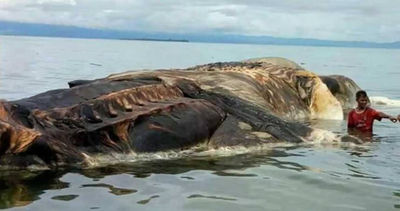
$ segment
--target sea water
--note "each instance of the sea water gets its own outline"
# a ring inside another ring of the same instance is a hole
[[[400,209],[400,125],[384,120],[375,124],[373,141],[359,145],[346,144],[268,145],[257,148],[227,148],[208,151],[204,145],[186,151],[136,155],[112,155],[97,159],[98,167],[80,170],[72,169],[59,169],[55,171],[0,171],[0,209],[21,210],[248,210],[393,210]],[[13,100],[31,96],[52,89],[67,88],[67,82],[72,80],[101,78],[113,73],[130,70],[182,68],[213,62],[236,61],[258,57],[283,57],[295,61],[305,68],[321,75],[338,74],[350,77],[372,96],[373,106],[377,109],[390,114],[400,114],[400,50],[382,49],[259,45],[136,41],[0,36],[0,99]],[[319,120],[306,123],[315,127],[328,130],[338,134],[346,134],[345,121]]]

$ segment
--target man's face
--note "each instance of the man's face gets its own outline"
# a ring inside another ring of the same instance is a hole
[[[358,107],[361,109],[367,108],[366,107],[368,103],[368,101],[367,97],[361,97],[363,96],[360,97],[357,99]]]

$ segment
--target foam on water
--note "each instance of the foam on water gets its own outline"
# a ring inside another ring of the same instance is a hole
[[[356,143],[362,143],[361,140],[353,136],[343,136],[326,130],[318,129],[314,129],[310,136],[306,138],[304,143],[297,144],[285,142],[277,143],[266,143],[249,147],[247,146],[239,146],[221,147],[216,149],[208,147],[207,142],[184,150],[171,150],[162,152],[150,153],[137,153],[133,152],[126,154],[116,153],[93,155],[92,156],[86,155],[86,160],[81,167],[84,168],[95,168],[110,165],[124,163],[140,162],[144,161],[165,160],[190,158],[193,159],[208,157],[224,157],[257,152],[261,151],[266,152],[278,147],[288,147],[309,145],[322,146],[341,146],[345,145],[349,147],[359,145]]]
[[[400,100],[396,100],[381,96],[373,96],[369,98],[371,99],[370,100],[372,105],[384,105],[394,107],[400,107]]]
[[[344,146],[342,145],[351,146],[355,146],[355,145],[363,143],[364,141],[357,137],[350,135],[344,135],[336,134],[331,131],[315,128],[314,128],[313,132],[307,137],[306,141],[311,144],[314,145],[337,145]]]
[[[267,143],[265,144],[248,147],[241,146],[225,147],[221,147],[217,149],[212,148],[208,148],[207,144],[201,144],[190,148],[185,150],[172,150],[160,152],[150,153],[137,153],[133,152],[126,154],[116,153],[93,155],[92,156],[86,155],[86,159],[84,163],[79,167],[86,168],[95,168],[109,165],[125,163],[130,163],[147,161],[164,160],[168,160],[190,158],[192,159],[208,157],[224,157],[231,156],[253,152],[270,150],[276,147],[287,147],[292,146],[295,144],[287,143]]]
[[[316,143],[322,143],[329,142],[331,143],[340,141],[340,136],[330,131],[319,129],[314,129],[310,135],[307,139],[309,142]]]

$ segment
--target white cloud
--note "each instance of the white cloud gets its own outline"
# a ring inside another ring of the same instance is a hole
[[[264,35],[284,37],[293,37],[344,40],[356,40],[390,42],[399,40],[400,28],[400,3],[396,0],[332,0],[328,1],[312,0],[305,1],[293,0],[254,0],[250,1],[236,0],[161,0],[35,0],[0,0],[0,20],[54,24],[60,24],[87,27],[156,32],[193,33],[223,33],[253,35]]]

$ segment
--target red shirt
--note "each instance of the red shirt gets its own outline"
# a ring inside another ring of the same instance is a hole
[[[348,116],[348,128],[354,128],[362,132],[371,132],[372,134],[373,125],[373,121],[376,119],[380,121],[382,119],[380,116],[380,112],[377,111],[371,108],[367,107],[365,111],[361,113],[357,113],[355,109],[351,110]]]

